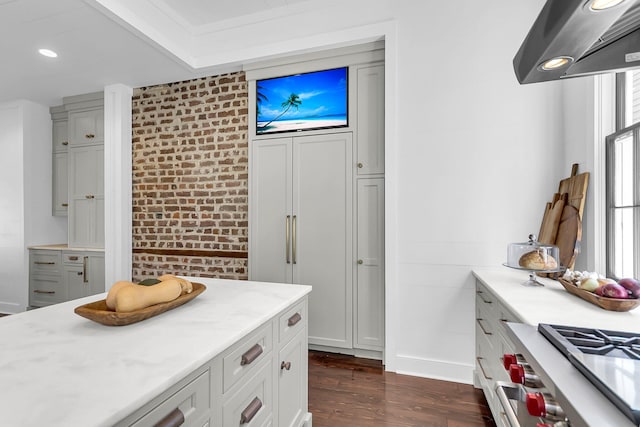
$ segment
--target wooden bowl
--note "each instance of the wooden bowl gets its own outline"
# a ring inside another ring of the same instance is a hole
[[[193,282],[193,292],[182,295],[175,300],[150,306],[143,309],[125,313],[108,310],[105,299],[86,304],[75,308],[74,312],[81,316],[104,325],[111,326],[120,326],[127,325],[141,321],[157,315],[182,305],[190,301],[206,290],[206,286],[202,284]]]
[[[562,278],[557,279],[568,292],[581,298],[606,310],[613,311],[624,312],[632,310],[639,306],[640,306],[640,299],[621,299],[599,296],[594,293],[581,289],[573,283]]]

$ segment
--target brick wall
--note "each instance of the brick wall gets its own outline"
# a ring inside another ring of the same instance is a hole
[[[166,273],[208,277],[247,279],[248,231],[248,89],[243,72],[155,86],[139,88],[134,91],[132,104],[133,116],[133,279],[138,280]]]

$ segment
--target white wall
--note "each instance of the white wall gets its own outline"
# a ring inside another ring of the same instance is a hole
[[[538,233],[544,207],[571,165],[565,159],[561,81],[519,87],[512,69],[511,60],[545,1],[496,0],[490,3],[467,0],[455,0],[439,3],[410,0],[350,1],[341,3],[338,14],[319,14],[313,10],[295,15],[294,23],[314,22],[314,27],[304,26],[304,35],[292,37],[290,25],[245,24],[243,31],[221,30],[214,35],[235,45],[252,47],[241,61],[248,63],[298,50],[303,44],[310,49],[350,44],[385,37],[386,73],[386,287],[386,369],[417,375],[471,383],[474,360],[474,281],[470,271],[479,265],[503,268],[508,242],[525,241],[529,233]],[[269,28],[268,39],[262,42],[265,26]]]
[[[0,158],[0,226],[0,275],[3,279],[0,288],[0,312],[9,313],[17,313],[25,310],[28,302],[28,255],[27,246],[37,244],[66,242],[67,235],[66,218],[56,218],[51,215],[52,188],[51,121],[47,107],[26,101],[18,101],[0,105],[0,150],[3,154]]]

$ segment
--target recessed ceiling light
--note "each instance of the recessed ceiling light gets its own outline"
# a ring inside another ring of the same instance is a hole
[[[589,8],[594,11],[598,11],[608,9],[613,7],[621,3],[626,0],[592,0],[590,4]]]
[[[42,55],[47,57],[54,58],[58,56],[57,53],[49,49],[39,49],[38,52]]]
[[[545,61],[541,64],[538,68],[543,71],[549,71],[558,69],[567,65],[573,62],[573,58],[568,56],[558,56]]]

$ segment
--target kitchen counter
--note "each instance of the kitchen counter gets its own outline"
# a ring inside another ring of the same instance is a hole
[[[56,250],[77,251],[87,251],[104,252],[104,248],[97,248],[75,247],[70,247],[65,242],[60,244],[56,244],[38,245],[28,246],[27,249],[44,250]]]
[[[545,286],[524,286],[520,284],[528,279],[528,272],[502,267],[489,269],[477,269],[473,271],[474,276],[483,284],[495,293],[496,297],[525,323],[536,326],[540,323],[545,323],[632,332],[640,333],[640,308],[625,312],[617,312],[605,310],[601,308],[567,292],[559,282],[545,278],[537,278]]]
[[[207,290],[189,303],[139,323],[118,327],[105,326],[76,315],[73,311],[75,307],[104,298],[106,294],[95,295],[18,314],[0,318],[0,340],[3,349],[0,353],[0,411],[3,426],[111,426],[135,411],[201,366],[220,354],[250,332],[308,294],[311,286],[277,284],[200,278],[188,278],[207,286]]]

